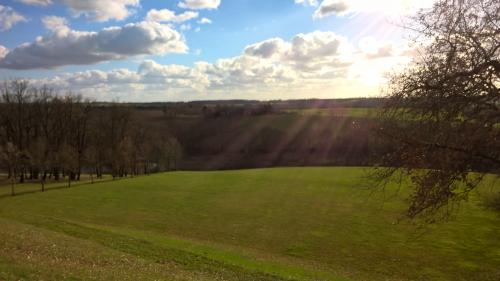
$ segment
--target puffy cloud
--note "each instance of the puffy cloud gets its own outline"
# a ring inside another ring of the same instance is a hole
[[[38,37],[34,42],[23,44],[11,50],[0,61],[0,68],[17,69],[28,69],[51,68],[67,65],[78,65],[91,64],[104,61],[125,59],[132,56],[153,54],[160,55],[171,53],[186,53],[188,49],[183,37],[175,30],[169,26],[154,22],[138,22],[119,27],[110,27],[97,32],[89,32],[69,30],[65,32],[54,32],[44,37]],[[55,28],[52,24],[59,21],[53,18],[45,21],[51,28]]]
[[[100,21],[107,21],[111,19],[122,20],[129,16],[131,13],[130,7],[131,8],[139,6],[140,0],[109,0],[105,1],[99,0],[88,0],[84,1],[78,0],[59,0],[62,4],[66,5],[75,16],[83,15],[93,20]]]
[[[165,99],[166,95],[173,99],[181,100],[207,98],[258,98],[331,97],[333,92],[340,96],[365,96],[378,93],[378,89],[385,79],[384,72],[389,70],[394,66],[408,59],[404,49],[395,44],[377,42],[369,38],[363,39],[355,46],[344,37],[331,32],[315,32],[296,35],[289,41],[278,38],[273,38],[247,46],[241,55],[212,62],[197,62],[191,67],[173,64],[162,65],[151,60],[143,61],[135,72],[124,69],[108,71],[90,71],[59,75],[51,78],[35,81],[39,83],[44,83],[57,88],[68,89],[85,93],[101,93],[98,99],[111,99],[118,96],[128,100],[154,100]]]
[[[65,18],[56,16],[46,16],[42,18],[42,22],[45,27],[46,28],[51,31],[55,33],[67,33],[70,31],[67,20]]]
[[[22,2],[29,5],[47,6],[56,2],[66,6],[74,16],[78,17],[82,15],[92,20],[101,22],[113,19],[118,20],[122,20],[129,16],[132,12],[132,9],[139,6],[140,0],[84,0],[86,1],[78,0],[19,0]]]
[[[50,0],[17,0],[23,3],[28,5],[43,6],[47,6],[52,4],[52,1]]]
[[[150,21],[165,22],[177,22],[175,23],[184,22],[198,17],[198,12],[188,11],[185,12],[181,14],[176,15],[173,11],[166,9],[159,10],[153,9],[147,13],[146,19]]]
[[[342,15],[346,13],[349,9],[350,7],[348,3],[344,0],[324,0],[315,12],[314,15],[315,18],[321,18],[333,15]]]
[[[340,36],[332,32],[326,32],[317,31],[307,34],[297,34],[289,43],[279,38],[275,38],[263,41],[249,46],[245,48],[245,54],[251,56],[259,57],[265,59],[271,59],[278,60],[303,73],[319,71],[334,67],[344,67],[349,64],[349,60],[351,60],[352,47],[345,37]]]
[[[182,8],[191,9],[216,9],[220,6],[221,0],[184,0],[179,3],[178,6]]]
[[[246,55],[264,58],[270,58],[274,56],[281,56],[290,48],[290,44],[286,42],[280,38],[273,38],[266,40],[246,47],[244,51]]]
[[[248,55],[264,58],[270,58],[276,56],[285,60],[297,62],[304,62],[318,60],[338,55],[340,51],[345,51],[346,48],[349,48],[346,38],[331,32],[314,31],[310,33],[296,35],[289,43],[280,38],[274,38],[263,41],[246,47],[244,52]]]
[[[310,61],[333,56],[345,51],[345,48],[348,48],[347,43],[347,39],[332,32],[326,32],[317,31],[307,34],[300,34],[294,37],[292,41],[292,47],[289,55],[288,56],[294,60],[301,61]]]
[[[18,13],[10,7],[6,6],[0,5],[0,31],[5,31],[11,29],[16,23],[27,21],[26,18]]]
[[[200,24],[211,24],[212,22],[213,21],[205,17],[201,19],[197,22]]]

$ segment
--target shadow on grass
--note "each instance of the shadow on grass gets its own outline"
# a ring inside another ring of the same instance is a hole
[[[131,177],[126,177],[128,178],[109,179],[97,180],[93,182],[88,181],[80,182],[76,181],[72,182],[69,188],[67,182],[63,182],[55,183],[53,187],[49,185],[44,188],[44,191],[41,190],[41,185],[38,189],[28,190],[16,191],[14,195],[9,192],[4,194],[0,194],[0,200],[5,198],[12,197],[20,196],[37,193],[42,193],[56,190],[67,189],[71,189],[71,188],[97,184],[115,181],[123,180],[127,179],[131,179]],[[5,188],[10,190],[10,186],[4,185],[6,186],[0,186],[0,189]],[[14,188],[22,187],[22,185],[16,184]]]
[[[492,196],[487,200],[485,202],[486,207],[490,209],[496,211],[500,216],[500,193],[497,193]]]

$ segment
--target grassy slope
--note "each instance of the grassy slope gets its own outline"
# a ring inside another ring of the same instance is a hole
[[[137,279],[194,280],[423,280],[500,280],[500,229],[498,213],[484,208],[481,198],[492,191],[484,187],[480,194],[474,194],[457,219],[450,223],[433,227],[422,235],[414,226],[397,222],[405,206],[400,197],[388,199],[380,203],[381,194],[371,195],[362,178],[364,170],[355,168],[289,168],[218,172],[180,172],[98,184],[0,199],[0,279],[9,279],[43,273],[47,279],[79,277],[83,279],[121,280],[120,276],[133,276]]]

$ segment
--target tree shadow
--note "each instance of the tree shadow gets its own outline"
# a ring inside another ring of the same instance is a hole
[[[46,186],[44,190],[38,189],[19,191],[17,192],[13,195],[9,193],[1,194],[0,196],[0,200],[5,198],[21,196],[37,193],[43,193],[51,191],[59,190],[64,189],[70,189],[83,186],[91,186],[99,184],[108,182],[122,180],[126,178],[121,178],[123,179],[108,179],[100,180],[92,182],[72,182],[70,187],[69,188],[66,181],[63,185],[63,182],[61,182],[61,185],[51,186]]]

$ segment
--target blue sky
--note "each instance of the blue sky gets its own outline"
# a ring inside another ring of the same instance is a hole
[[[393,67],[408,61],[411,53],[403,31],[395,25],[422,6],[422,1],[352,0],[299,1],[295,0],[168,0],[161,1],[133,0],[88,1],[66,0],[4,0],[0,5],[0,80],[22,77],[63,90],[92,92],[91,98],[106,100],[118,98],[122,100],[182,100],[228,98],[250,98],[265,99],[286,98],[371,96],[379,94],[384,84],[384,74]],[[161,15],[154,18],[152,11]]]

